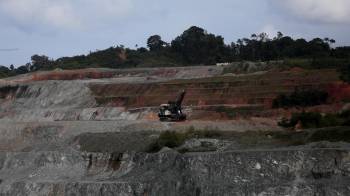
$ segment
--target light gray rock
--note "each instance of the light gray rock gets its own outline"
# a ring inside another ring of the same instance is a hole
[[[323,196],[342,195],[348,195],[350,187],[350,151],[346,149],[313,149],[304,151],[294,150],[247,151],[216,153],[190,153],[186,154],[172,153],[158,153],[154,154],[140,153],[129,153],[124,155],[98,154],[79,154],[73,151],[67,154],[55,152],[48,153],[0,154],[0,175],[3,179],[0,185],[0,194],[5,195],[62,195],[178,195],[303,195],[319,195]]]

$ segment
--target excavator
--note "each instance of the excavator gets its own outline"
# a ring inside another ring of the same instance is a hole
[[[161,104],[159,109],[158,116],[161,122],[162,121],[182,121],[186,120],[186,113],[185,115],[182,111],[182,107],[181,106],[186,92],[184,89],[177,97],[175,101],[168,101],[168,103],[166,104]]]

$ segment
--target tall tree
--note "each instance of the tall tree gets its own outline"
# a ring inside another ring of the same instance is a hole
[[[148,48],[152,51],[158,51],[165,47],[168,44],[162,40],[161,37],[162,36],[157,35],[153,35],[148,38],[147,43]]]
[[[36,54],[31,57],[32,63],[32,65],[35,70],[41,69],[45,68],[44,69],[50,68],[49,67],[54,63],[49,59],[50,58],[44,55],[38,55]]]
[[[230,53],[229,47],[224,44],[224,39],[220,36],[216,36],[212,34],[208,34],[204,29],[194,26],[193,26],[186,30],[179,36],[172,41],[171,46],[173,51],[181,55],[184,61],[190,64],[212,64],[218,62],[224,61],[226,56]]]

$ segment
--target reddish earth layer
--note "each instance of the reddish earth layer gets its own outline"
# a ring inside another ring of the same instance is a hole
[[[315,89],[322,89],[329,92],[331,101],[337,101],[350,97],[349,86],[338,82],[338,75],[335,70],[313,70],[311,71],[305,71],[295,72],[291,71],[281,72],[272,72],[261,75],[250,75],[238,77],[231,76],[184,80],[179,80],[162,83],[138,84],[92,84],[90,87],[98,103],[102,106],[106,105],[113,106],[138,107],[153,106],[157,106],[161,103],[165,103],[169,100],[174,100],[177,94],[180,90],[185,89],[187,93],[183,104],[189,106],[213,105],[222,104],[262,104],[269,108],[274,98],[282,93],[292,93],[296,88]]]
[[[335,102],[340,101],[349,101],[350,99],[350,85],[342,82],[337,82],[330,84],[327,89],[327,91],[332,99],[331,101]]]

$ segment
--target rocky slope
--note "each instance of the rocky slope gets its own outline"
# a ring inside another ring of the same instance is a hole
[[[275,137],[274,133],[286,132],[276,125],[279,118],[292,111],[271,108],[271,102],[280,93],[293,91],[296,87],[325,89],[331,97],[328,105],[309,108],[310,110],[335,111],[345,107],[341,101],[350,97],[349,87],[339,82],[336,70],[311,70],[267,71],[240,75],[224,74],[222,67],[204,66],[203,67],[123,70],[91,69],[87,70],[43,72],[21,76],[0,81],[0,195],[183,195],[347,195],[350,191],[350,149],[348,143],[315,143],[292,141],[287,137]],[[174,98],[180,89],[186,89],[188,93],[185,99],[185,110],[189,117],[188,121],[180,123],[158,122],[156,114],[158,105]],[[186,141],[181,148],[152,151],[151,147],[157,140],[160,134],[168,130],[182,131],[207,130],[216,134],[200,138],[193,138]],[[342,133],[347,134],[349,127],[342,127]]]

